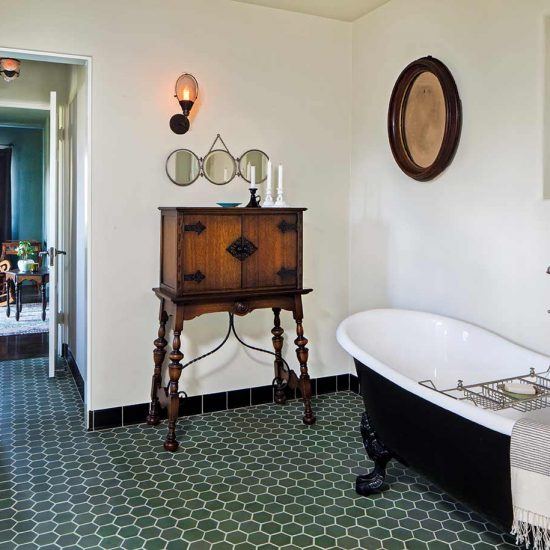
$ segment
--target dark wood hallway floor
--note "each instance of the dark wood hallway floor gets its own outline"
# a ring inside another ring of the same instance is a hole
[[[4,336],[0,336],[0,361],[22,359],[48,356],[48,333],[40,333],[38,334],[27,334]]]

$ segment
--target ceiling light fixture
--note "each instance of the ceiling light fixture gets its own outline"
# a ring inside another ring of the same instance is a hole
[[[12,58],[0,58],[0,73],[5,81],[8,82],[12,81],[20,75],[20,67],[21,63],[19,60]]]

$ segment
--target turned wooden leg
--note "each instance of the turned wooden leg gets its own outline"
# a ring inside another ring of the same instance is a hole
[[[157,425],[160,421],[160,407],[158,393],[162,384],[162,367],[166,353],[167,340],[165,339],[166,323],[168,319],[168,315],[164,309],[164,302],[162,299],[159,314],[159,321],[158,336],[154,343],[155,349],[153,350],[154,370],[151,383],[151,400],[149,412],[146,419],[147,424],[152,425]]]
[[[304,336],[304,332],[302,322],[302,315],[301,300],[297,304],[294,313],[296,324],[296,329],[297,337],[294,341],[297,347],[296,352],[300,366],[300,386],[304,403],[304,411],[303,422],[307,425],[311,425],[315,423],[316,419],[311,406],[311,398],[312,394],[310,377],[309,377],[307,364],[308,360],[308,350],[307,346],[308,340]]]
[[[286,395],[284,389],[284,364],[282,360],[283,335],[284,331],[280,325],[280,308],[273,308],[274,318],[274,326],[271,331],[273,336],[272,339],[273,345],[275,352],[274,369],[275,377],[275,384],[274,401],[278,404],[286,404]]]
[[[42,282],[41,286],[41,290],[42,308],[42,321],[45,321],[46,317],[46,306],[47,302],[46,297],[46,284]]]
[[[22,308],[21,299],[21,290],[22,284],[20,283],[16,283],[15,286],[15,295],[16,301],[15,305],[16,313],[16,321],[19,321],[20,317],[20,313]]]
[[[180,338],[183,322],[182,313],[176,312],[176,318],[174,326],[174,334],[173,338],[172,351],[169,356],[171,361],[169,365],[169,375],[170,379],[169,386],[169,407],[168,432],[164,444],[164,448],[169,451],[175,452],[179,446],[176,436],[176,427],[179,410],[179,401],[178,384],[182,369],[181,361],[184,356],[180,350],[181,342]]]
[[[6,309],[6,315],[9,319],[11,312],[10,304],[11,292],[11,281],[8,279],[6,279],[5,286],[7,300]]]

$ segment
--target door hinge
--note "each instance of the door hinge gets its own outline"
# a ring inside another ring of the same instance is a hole
[[[184,281],[189,282],[193,282],[200,283],[207,277],[199,270],[198,269],[195,273],[189,274],[185,274],[184,277]]]
[[[189,232],[196,232],[199,236],[206,228],[207,227],[203,225],[201,221],[196,222],[198,223],[192,224],[185,224],[184,227],[184,231]]]
[[[295,223],[290,223],[283,219],[277,226],[282,233],[284,233],[292,231],[297,231],[297,224]]]
[[[289,277],[296,277],[298,271],[294,268],[287,268],[283,266],[276,274],[282,278]]]
[[[57,324],[65,324],[65,313],[63,312],[59,312],[58,311],[56,321],[57,319]]]

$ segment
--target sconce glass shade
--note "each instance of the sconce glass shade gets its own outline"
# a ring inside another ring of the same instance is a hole
[[[3,77],[6,82],[10,82],[19,76],[20,72],[20,66],[21,62],[19,60],[11,58],[0,58],[0,73]]]
[[[177,80],[175,88],[175,96],[178,100],[182,109],[184,115],[188,116],[191,109],[198,96],[198,84],[195,78],[190,74],[184,73]]]

